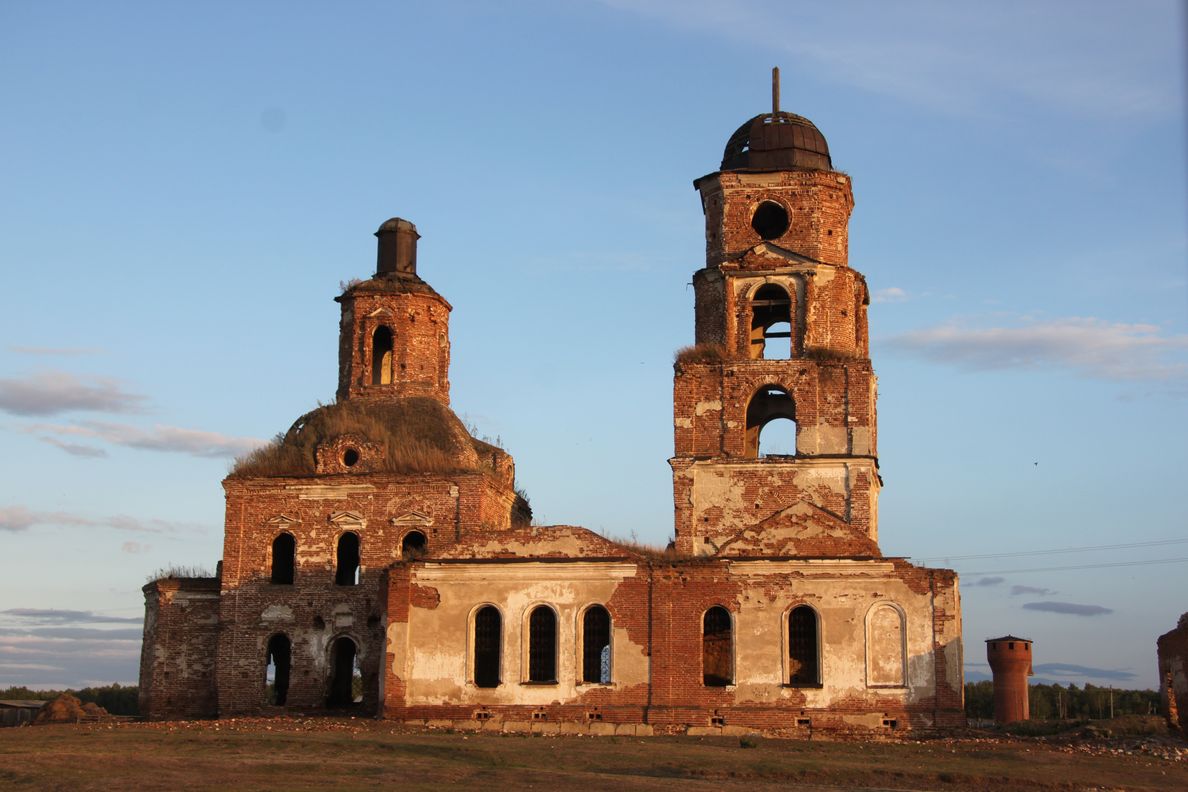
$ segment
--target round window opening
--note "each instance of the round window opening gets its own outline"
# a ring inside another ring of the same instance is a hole
[[[785,233],[789,226],[789,216],[787,210],[781,205],[771,200],[760,203],[753,216],[751,225],[756,232],[763,240],[772,240],[777,239]]]
[[[358,450],[352,448],[348,448],[343,452],[342,461],[345,467],[352,467],[357,464],[360,458]]]

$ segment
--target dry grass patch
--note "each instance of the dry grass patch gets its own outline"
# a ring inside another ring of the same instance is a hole
[[[268,444],[238,459],[229,473],[230,477],[310,476],[316,473],[316,450],[323,443],[345,435],[361,437],[384,448],[384,456],[377,468],[383,472],[447,474],[475,470],[498,449],[471,437],[460,420],[445,406],[430,397],[411,397],[384,402],[348,401],[319,407],[303,416],[283,435],[279,435]]]
[[[721,344],[715,343],[700,343],[678,349],[674,355],[674,370],[679,373],[683,366],[690,365],[719,363],[725,360],[727,356],[725,347]]]

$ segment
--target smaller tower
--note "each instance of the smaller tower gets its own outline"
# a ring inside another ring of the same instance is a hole
[[[449,358],[448,318],[452,306],[416,273],[417,230],[414,224],[402,218],[392,218],[383,223],[375,235],[378,241],[376,274],[369,280],[351,283],[337,299],[341,307],[338,399],[390,400],[418,396],[430,397],[449,405]]]
[[[994,702],[994,718],[997,723],[1004,724],[1029,719],[1028,677],[1032,675],[1032,640],[1007,635],[999,638],[987,640],[987,658],[993,674]]]

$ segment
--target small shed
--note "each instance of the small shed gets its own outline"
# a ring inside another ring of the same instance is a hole
[[[7,727],[25,725],[30,723],[34,720],[41,709],[47,702],[40,700],[0,700],[0,727]]]

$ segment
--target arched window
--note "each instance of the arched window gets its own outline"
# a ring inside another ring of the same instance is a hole
[[[422,557],[427,553],[427,537],[420,531],[414,530],[406,534],[402,540],[401,553],[402,558],[406,560]]]
[[[477,687],[486,688],[498,687],[500,682],[501,638],[501,616],[497,608],[487,605],[478,610],[474,618],[474,682]]]
[[[752,316],[751,323],[749,357],[753,359],[789,359],[792,355],[792,337],[791,300],[788,292],[779,285],[769,283],[762,286],[755,293],[751,303]]]
[[[389,328],[381,326],[374,331],[372,339],[372,376],[371,381],[372,385],[388,384],[392,382],[393,335]]]
[[[357,646],[351,638],[342,635],[333,642],[331,650],[332,669],[328,707],[345,707],[362,701],[362,677],[359,665]]]
[[[902,611],[893,603],[883,602],[873,606],[867,615],[867,684],[873,687],[901,687],[905,685],[905,668],[906,642],[904,618]]]
[[[295,539],[290,533],[281,533],[274,540],[272,544],[271,583],[276,584],[290,584],[294,583],[295,565]]]
[[[582,650],[583,672],[582,678],[585,683],[609,684],[611,680],[610,655],[611,621],[610,615],[606,608],[600,605],[593,605],[586,610],[583,619]]]
[[[703,619],[703,645],[702,649],[703,685],[713,687],[723,687],[733,684],[733,647],[731,618],[729,613],[724,607],[715,606],[707,610]]]
[[[541,605],[532,610],[529,619],[529,643],[528,682],[555,683],[557,679],[557,619],[556,614],[549,606]]]
[[[359,581],[360,559],[360,541],[358,535],[352,532],[344,532],[339,540],[337,547],[337,560],[335,581],[336,585],[348,586],[357,585]]]
[[[745,445],[746,455],[753,458],[764,456],[790,456],[796,454],[796,429],[794,401],[787,391],[778,386],[767,385],[762,387],[755,393],[747,407]]]
[[[291,670],[291,640],[281,632],[269,638],[266,653],[266,666],[265,679],[266,701],[270,705],[281,706],[286,704]]]
[[[815,686],[820,684],[818,624],[817,615],[811,607],[804,605],[793,608],[788,617],[789,684],[794,685]]]

